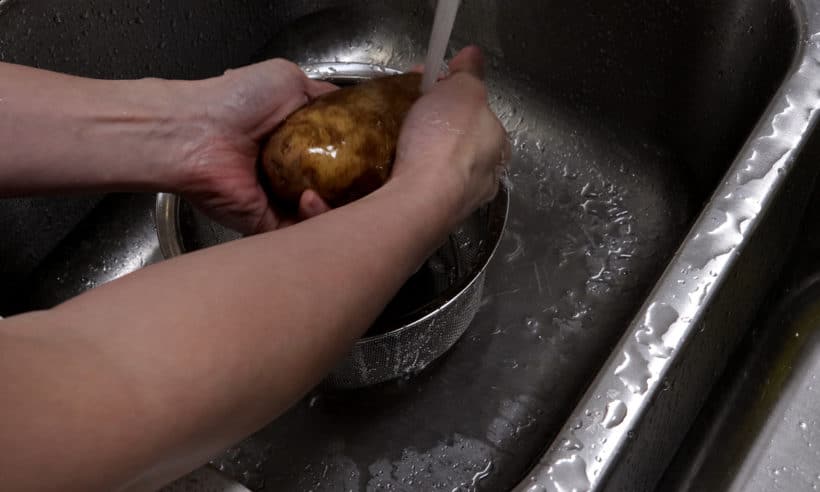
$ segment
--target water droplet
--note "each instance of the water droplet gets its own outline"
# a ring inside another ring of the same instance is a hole
[[[568,451],[575,451],[583,449],[583,444],[577,438],[573,437],[562,439],[561,443],[561,447]]]
[[[651,376],[648,366],[648,362],[633,343],[628,343],[623,351],[624,361],[615,369],[615,373],[627,388],[634,393],[642,394],[647,390],[648,384],[648,380]]]
[[[688,247],[683,253],[683,258],[697,268],[703,269],[707,264],[716,258],[732,251],[743,238],[740,228],[740,223],[733,214],[724,211],[716,210],[710,217],[706,218],[711,228],[708,232],[698,233],[689,241]]]
[[[612,428],[622,423],[627,414],[627,407],[623,401],[619,400],[614,400],[609,402],[606,406],[605,412],[602,421],[603,426],[606,428]]]
[[[670,328],[672,324],[678,320],[679,314],[670,304],[656,302],[651,304],[647,310],[643,326],[635,335],[636,340],[643,345],[648,346],[650,355],[665,358],[670,356],[672,349],[666,346],[663,342],[663,337]]]
[[[589,490],[590,484],[587,474],[585,461],[579,455],[574,455],[569,458],[558,460],[548,468],[548,476],[555,488],[561,491],[569,491],[580,492]]]

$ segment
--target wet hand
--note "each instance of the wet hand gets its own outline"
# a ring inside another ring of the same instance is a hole
[[[269,200],[258,178],[257,157],[264,138],[289,114],[317,96],[335,89],[334,85],[309,79],[295,64],[280,58],[225,72],[223,76],[187,84],[179,95],[180,103],[195,108],[199,138],[188,144],[181,163],[183,177],[176,189],[188,200],[215,220],[244,234],[254,234],[276,229],[298,219],[307,219],[330,209],[315,192],[308,190],[301,197],[297,217],[284,217],[270,206]]]
[[[489,107],[484,82],[483,57],[478,48],[469,47],[462,50],[450,63],[450,74],[440,81],[413,106],[404,123],[397,147],[397,155],[391,179],[448,196],[452,208],[448,212],[456,222],[464,219],[477,208],[492,199],[498,191],[499,180],[510,152],[507,136],[500,122]]]

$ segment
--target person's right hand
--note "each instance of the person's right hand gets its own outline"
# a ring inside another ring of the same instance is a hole
[[[510,151],[507,135],[499,120],[489,107],[483,77],[483,56],[477,47],[466,47],[450,63],[450,74],[417,101],[405,119],[397,146],[397,154],[390,180],[414,181],[422,186],[450,196],[455,220],[461,221],[481,205],[491,200],[498,191],[499,179]]]

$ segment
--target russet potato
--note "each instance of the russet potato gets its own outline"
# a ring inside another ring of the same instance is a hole
[[[261,159],[263,169],[268,178],[274,199],[287,205],[294,206],[305,189],[314,189],[331,207],[339,206],[366,195],[383,184],[389,176],[395,155],[396,144],[403,121],[411,106],[420,95],[421,75],[413,73],[374,79],[323,95],[290,115],[272,134],[263,149]]]

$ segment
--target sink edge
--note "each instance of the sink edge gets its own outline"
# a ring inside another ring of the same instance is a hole
[[[798,165],[798,158],[820,116],[820,0],[796,0],[791,4],[801,30],[795,59],[773,99],[640,310],[554,440],[533,469],[514,490],[531,492],[561,490],[641,490],[653,487],[689,426],[709,389],[691,383],[711,384],[741,336],[745,317],[720,308],[732,305],[727,300],[753,306],[765,289],[742,289],[744,282],[771,280],[779,267],[777,261],[755,266],[753,273],[741,272],[743,264],[755,264],[755,240],[766,227],[781,228],[775,244],[760,244],[756,249],[785,248],[789,235],[782,232],[785,226],[793,235],[800,221],[782,225],[801,212],[816,174],[809,165]],[[775,202],[790,188],[790,202],[775,208]],[[697,355],[698,368],[683,361],[690,352]]]

